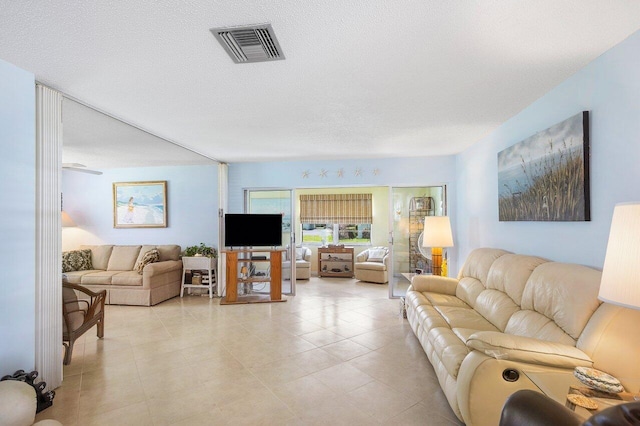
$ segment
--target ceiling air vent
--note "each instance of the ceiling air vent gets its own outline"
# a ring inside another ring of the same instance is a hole
[[[240,27],[218,28],[214,28],[210,30],[231,57],[237,63],[246,63],[279,60],[285,59],[272,27],[270,24],[255,25]]]

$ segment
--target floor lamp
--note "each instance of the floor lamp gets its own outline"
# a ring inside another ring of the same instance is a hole
[[[442,258],[443,248],[453,246],[453,239],[449,216],[426,216],[424,222],[423,238],[422,247],[431,247],[432,259],[432,271],[433,275],[442,275]]]

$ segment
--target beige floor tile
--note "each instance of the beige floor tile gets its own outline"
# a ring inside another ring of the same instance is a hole
[[[350,340],[344,340],[324,346],[323,349],[330,354],[344,361],[352,359],[370,352],[370,349],[363,346]]]
[[[64,368],[64,380],[51,407],[38,414],[37,419],[54,418],[70,426],[91,424],[122,425],[326,425],[418,424],[426,418],[438,425],[458,424],[437,382],[434,371],[406,321],[398,318],[398,301],[387,299],[388,287],[345,279],[313,279],[297,283],[297,296],[288,298],[287,303],[221,306],[218,299],[195,296],[171,299],[153,307],[106,306],[105,339],[98,340],[92,330],[77,341],[72,363]]]
[[[388,419],[399,414],[420,401],[416,396],[400,392],[378,381],[372,381],[354,390],[347,393],[344,397],[346,401],[368,413],[380,421]]]
[[[314,373],[313,376],[333,390],[338,395],[354,390],[374,380],[371,376],[345,363],[342,363]]]

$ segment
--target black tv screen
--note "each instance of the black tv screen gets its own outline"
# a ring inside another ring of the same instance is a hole
[[[224,223],[225,247],[269,246],[282,246],[282,214],[225,214]]]

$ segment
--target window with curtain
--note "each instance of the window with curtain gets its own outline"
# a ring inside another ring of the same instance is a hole
[[[372,211],[372,194],[313,194],[313,195],[300,195],[300,220],[302,224],[302,243],[310,243],[325,244],[329,243],[348,244],[369,244],[371,235]]]

